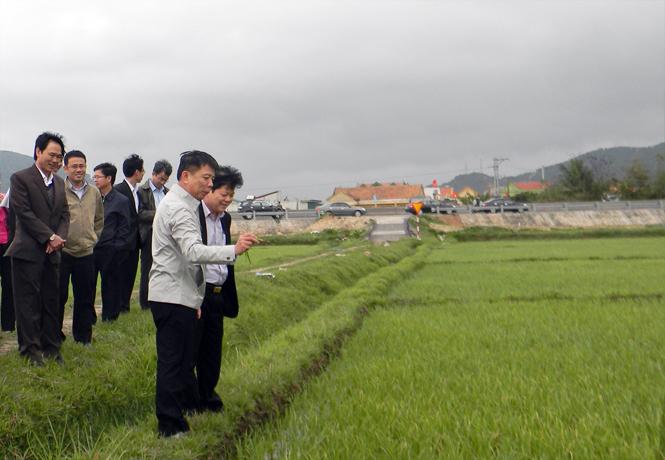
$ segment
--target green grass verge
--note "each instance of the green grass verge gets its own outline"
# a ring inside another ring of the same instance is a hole
[[[113,324],[100,324],[94,330],[94,353],[68,341],[62,350],[68,365],[65,371],[52,363],[44,369],[31,368],[14,352],[4,356],[0,363],[0,402],[0,451],[5,457],[26,459],[69,458],[191,458],[195,455],[205,458],[217,451],[219,443],[232,438],[240,423],[248,427],[262,411],[257,405],[268,405],[274,396],[298,385],[312,357],[323,354],[327,333],[337,338],[342,330],[318,331],[317,327],[328,328],[328,323],[318,324],[315,318],[317,310],[333,308],[327,305],[333,299],[346,299],[344,292],[351,291],[356,313],[340,314],[339,321],[352,317],[357,321],[357,311],[364,298],[368,302],[397,281],[388,274],[372,278],[372,274],[395,270],[415,249],[414,241],[404,241],[387,247],[369,245],[296,265],[278,273],[276,278],[268,279],[241,272],[237,275],[242,308],[239,318],[226,323],[224,373],[221,389],[228,410],[223,417],[202,415],[192,418],[194,433],[174,451],[173,441],[157,439],[154,415],[154,377],[155,371],[154,328],[150,313],[136,308]],[[289,254],[289,247],[275,247],[266,250]],[[367,294],[359,295],[357,286],[363,286]],[[284,354],[293,357],[291,361],[281,359]]]
[[[460,242],[510,240],[514,241],[533,240],[565,240],[572,239],[605,238],[657,237],[665,236],[665,226],[661,225],[649,226],[642,228],[630,228],[616,227],[610,228],[546,229],[513,229],[496,226],[484,227],[480,226],[468,227],[462,230],[450,232],[443,232],[430,227],[431,223],[440,224],[440,221],[428,216],[421,216],[420,221],[422,231],[436,236],[444,234]]]

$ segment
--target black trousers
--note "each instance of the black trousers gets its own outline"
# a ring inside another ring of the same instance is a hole
[[[0,285],[1,289],[0,308],[0,315],[1,331],[14,331],[16,319],[14,306],[13,291],[11,271],[11,257],[3,257],[9,245],[9,243],[0,245]]]
[[[197,310],[181,305],[149,301],[156,329],[157,364],[156,383],[156,395],[155,400],[159,434],[167,437],[177,433],[189,431],[189,426],[184,414],[198,410],[198,395],[196,377],[194,371],[194,337],[197,321]]]
[[[96,284],[94,254],[82,257],[73,257],[63,252],[60,267],[60,279],[59,316],[61,332],[63,327],[65,308],[68,299],[70,278],[71,280],[73,297],[74,297],[73,307],[72,330],[74,341],[82,343],[91,342],[93,325],[96,321],[96,314],[94,306]],[[66,336],[62,332],[62,337]]]
[[[96,248],[94,249],[95,281],[98,275],[101,276],[102,321],[115,321],[120,313],[121,303],[120,269],[118,252],[112,248]]]
[[[215,293],[207,286],[203,303],[201,307],[201,317],[198,321],[195,336],[196,358],[196,369],[199,398],[199,406],[201,410],[219,411],[223,408],[222,398],[214,391],[219,381],[221,367],[224,311],[225,296],[223,292]]]
[[[142,309],[149,309],[148,299],[148,295],[149,273],[153,262],[151,249],[152,247],[152,238],[151,236],[142,243],[140,258],[140,274],[139,297],[139,302]]]
[[[126,313],[130,311],[130,302],[136,279],[139,259],[139,248],[129,251],[124,250],[120,252],[120,260],[119,262],[121,270],[120,277],[121,275],[120,284],[121,306],[120,313]]]
[[[12,275],[17,331],[17,337],[20,354],[35,361],[41,361],[43,357],[48,358],[60,355],[61,341],[58,308],[59,265],[50,263],[50,258],[46,257],[43,263],[37,263],[24,260],[13,257],[12,262]]]

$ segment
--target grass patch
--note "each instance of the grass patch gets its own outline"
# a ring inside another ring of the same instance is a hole
[[[552,229],[548,231],[531,229],[517,230],[500,227],[469,227],[459,231],[450,232],[446,234],[459,242],[480,241],[491,241],[510,240],[514,241],[533,240],[556,240],[600,238],[664,237],[665,235],[665,226],[658,226],[649,226],[642,228],[623,228],[619,227],[613,228],[573,229]],[[444,234],[433,229],[428,227],[428,231],[434,234]]]
[[[2,382],[0,389],[0,451],[5,457],[25,459],[86,458],[189,458],[210,456],[224,439],[232,439],[240,421],[249,427],[252,413],[262,413],[258,405],[271,401],[270,395],[286,393],[299,381],[313,356],[319,356],[349,325],[335,329],[315,322],[305,326],[320,308],[335,309],[336,305],[325,307],[329,301],[355,289],[383,269],[391,269],[415,250],[414,241],[405,241],[388,247],[370,246],[343,252],[344,257],[330,256],[297,265],[271,279],[262,278],[240,271],[237,278],[242,312],[238,319],[226,322],[224,375],[234,376],[234,382],[224,381],[221,390],[228,410],[224,416],[196,416],[192,418],[193,436],[174,450],[173,442],[156,438],[156,420],[154,416],[154,384],[156,360],[154,345],[154,327],[150,313],[133,306],[133,310],[113,324],[99,324],[94,331],[95,352],[68,341],[62,346],[67,368],[63,370],[53,363],[42,369],[31,368],[14,352],[4,356],[0,363]],[[394,274],[387,283],[381,276],[366,286],[366,296],[354,293],[349,301],[349,312],[332,316],[332,320],[345,324],[352,319],[357,322],[362,302],[386,290],[397,281]],[[270,250],[289,254],[291,248],[284,246]]]

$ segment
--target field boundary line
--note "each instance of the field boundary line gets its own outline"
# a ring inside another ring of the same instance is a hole
[[[300,263],[309,261],[324,257],[333,254],[333,252],[326,252],[315,256],[311,256],[306,258],[300,259],[285,263],[276,265],[244,271],[238,273],[255,273],[276,268],[287,267],[299,264]],[[357,246],[346,249],[340,252],[352,251],[363,246]]]

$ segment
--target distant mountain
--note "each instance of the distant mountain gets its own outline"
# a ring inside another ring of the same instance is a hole
[[[648,171],[656,171],[665,164],[659,165],[658,153],[665,155],[665,143],[661,143],[651,147],[619,147],[595,150],[578,156],[600,177],[621,179],[625,178],[625,171],[634,159],[639,159]],[[482,194],[488,191],[494,180],[493,176],[481,173],[471,173],[456,176],[453,180],[445,182],[439,182],[439,186],[453,187],[456,192],[467,186]],[[514,176],[501,176],[500,183],[504,187],[508,182],[519,182],[542,181],[542,170],[538,170]],[[568,161],[545,167],[545,180],[555,184],[561,179],[560,165],[568,164],[570,160]]]
[[[482,173],[473,172],[473,173],[465,174],[456,176],[453,180],[445,183],[445,187],[452,187],[456,193],[468,186],[472,188],[477,192],[481,194],[486,193],[493,184],[493,177]],[[441,186],[444,186],[442,182]]]
[[[626,168],[632,163],[634,159],[638,159],[645,166],[648,171],[657,171],[659,167],[657,154],[665,154],[665,142],[651,147],[619,147],[595,150],[578,156],[583,159],[586,165],[590,166],[596,175],[601,177],[623,179],[626,174]],[[545,180],[556,184],[561,179],[561,165],[569,164],[569,161],[545,167]],[[505,178],[506,182],[516,182],[541,181],[541,169],[533,172]]]
[[[0,188],[0,192],[5,193],[9,187],[11,175],[15,172],[28,167],[34,164],[34,159],[29,156],[10,151],[0,150],[0,180],[1,184]]]

